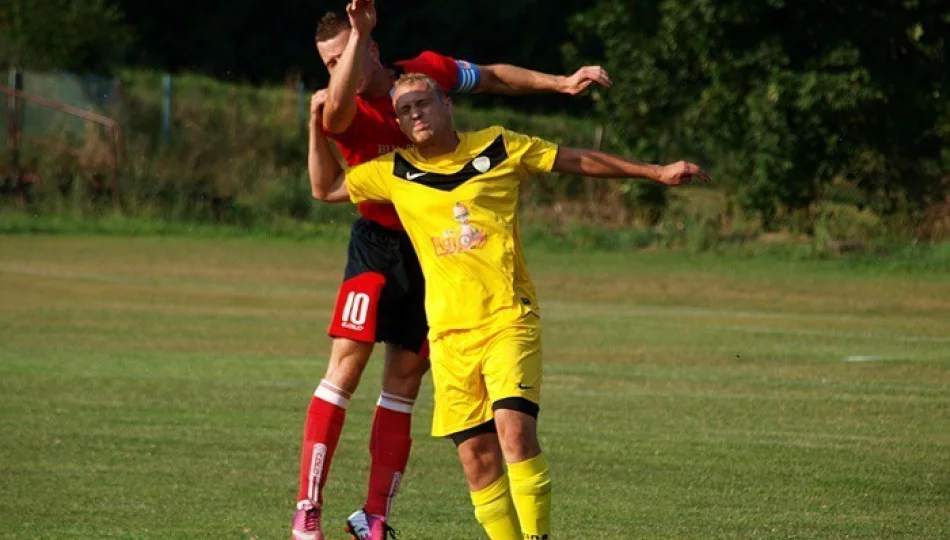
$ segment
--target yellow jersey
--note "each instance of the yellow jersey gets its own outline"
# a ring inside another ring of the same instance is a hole
[[[495,126],[481,131],[457,133],[461,142],[453,153],[426,159],[413,147],[400,149],[347,170],[346,183],[352,202],[357,203],[369,201],[390,202],[394,205],[418,256],[426,283],[426,310],[432,338],[449,331],[504,326],[532,312],[540,314],[533,285],[528,274],[518,231],[518,203],[521,180],[536,173],[551,171],[557,154],[557,145]]]

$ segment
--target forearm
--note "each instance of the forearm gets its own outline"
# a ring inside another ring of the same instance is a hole
[[[330,78],[327,89],[327,99],[324,107],[323,118],[324,125],[332,133],[342,133],[348,127],[356,108],[355,100],[357,93],[359,82],[362,76],[362,64],[361,57],[369,43],[369,35],[359,34],[353,30],[345,48],[337,63],[336,68]]]
[[[342,167],[333,154],[330,143],[321,130],[320,124],[314,120],[310,126],[310,139],[308,155],[308,170],[313,197],[324,202],[343,202],[348,200],[348,194],[346,193],[345,178]]]
[[[481,67],[482,77],[482,82],[476,91],[504,94],[517,94],[547,92],[560,92],[563,86],[564,77],[539,72],[507,64],[495,64]]]
[[[613,178],[644,178],[660,182],[661,166],[627,159],[619,156],[593,150],[587,150],[560,146],[552,171],[590,177]]]

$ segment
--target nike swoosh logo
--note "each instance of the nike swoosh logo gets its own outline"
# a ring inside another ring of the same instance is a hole
[[[413,180],[420,177],[425,175],[429,173],[424,172],[420,172],[418,173],[407,173],[406,177],[407,177],[408,180]]]
[[[533,389],[533,386],[528,386],[521,384],[523,383],[518,383],[518,385],[517,385],[519,389],[524,390]]]

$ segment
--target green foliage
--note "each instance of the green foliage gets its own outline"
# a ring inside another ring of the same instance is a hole
[[[877,210],[892,213],[920,208],[940,193],[941,147],[948,139],[936,129],[950,85],[950,7],[947,3],[890,1],[836,4],[832,10],[825,1],[659,0],[632,3],[624,0],[602,0],[573,21],[578,44],[569,51],[573,58],[602,58],[614,76],[615,85],[600,101],[627,144],[644,160],[690,158],[712,165],[718,179],[744,209],[757,212],[766,228],[774,228],[778,214],[809,207],[819,196],[823,185],[840,178],[857,185]]]
[[[162,221],[209,222],[269,230],[276,222],[307,221],[350,223],[355,211],[348,205],[325,205],[312,201],[306,170],[307,133],[305,125],[310,96],[293,85],[263,88],[225,83],[205,76],[186,74],[172,77],[171,139],[166,142],[162,134],[162,73],[126,69],[118,74],[118,86],[121,90],[121,109],[117,113],[123,124],[126,156],[120,172],[121,208],[130,215]],[[62,144],[81,151],[79,160],[30,144],[24,146],[23,161],[45,180],[38,187],[37,211],[95,214],[112,208],[108,191],[97,187],[98,179],[110,173],[102,156],[109,152],[101,133],[79,131],[81,140],[61,140]],[[477,129],[495,124],[538,135],[563,144],[591,146],[597,123],[564,115],[531,115],[506,109],[477,110],[461,104],[455,109],[459,129]],[[528,183],[526,197],[549,204],[571,197],[576,191],[577,178],[554,175],[538,183]]]
[[[124,54],[132,42],[132,31],[124,24],[122,13],[111,0],[5,0],[0,6],[0,67],[10,67],[87,72],[109,72],[124,59]]]
[[[0,210],[8,220],[14,207],[38,217],[17,221],[12,230],[26,232],[77,230],[108,233],[192,231],[214,226],[247,234],[313,235],[315,227],[346,231],[356,212],[348,205],[330,205],[313,202],[306,173],[306,134],[303,122],[309,96],[292,86],[258,88],[229,84],[193,74],[173,77],[171,140],[167,144],[161,136],[162,75],[154,72],[122,71],[118,78],[122,106],[117,111],[125,131],[125,158],[119,172],[120,206],[112,204],[106,160],[108,147],[101,130],[75,131],[81,139],[60,141],[80,151],[79,159],[28,143],[23,146],[22,163],[41,178],[28,195],[0,197]],[[915,240],[938,241],[950,239],[950,202],[931,206],[926,215],[929,225],[921,229],[909,211],[883,215],[870,203],[876,199],[851,182],[840,180],[819,187],[819,202],[777,215],[775,225],[784,232],[762,235],[760,221],[738,210],[740,199],[730,186],[693,187],[671,190],[646,182],[581,179],[563,175],[546,175],[522,185],[523,231],[526,243],[558,249],[629,250],[659,247],[692,252],[749,253],[767,250],[804,257],[824,257],[853,252],[881,253]],[[456,108],[456,123],[461,130],[498,124],[568,145],[587,147],[597,145],[599,121],[593,118],[530,114],[508,109],[475,109],[462,102]],[[620,137],[631,128],[612,118],[602,143],[607,150],[635,156]],[[5,190],[13,179],[1,153],[0,166]],[[659,139],[648,138],[627,142],[643,151]]]

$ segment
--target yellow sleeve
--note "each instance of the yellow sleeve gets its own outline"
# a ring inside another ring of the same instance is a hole
[[[558,146],[546,140],[511,131],[505,129],[504,136],[510,154],[520,155],[520,163],[530,174],[545,173],[551,173],[558,150]]]
[[[370,201],[387,202],[391,201],[391,175],[385,174],[385,165],[381,159],[375,159],[350,168],[346,172],[346,185],[351,201],[355,203]]]

